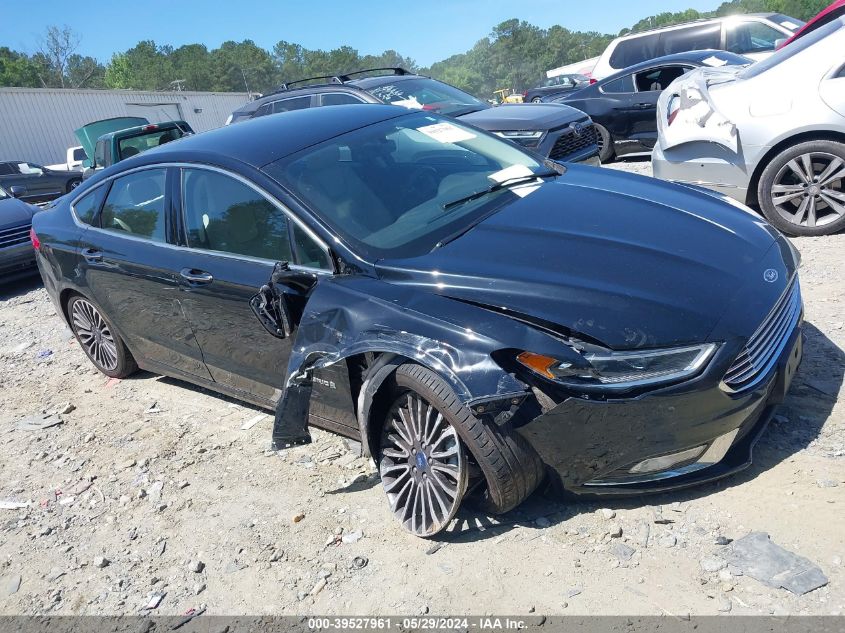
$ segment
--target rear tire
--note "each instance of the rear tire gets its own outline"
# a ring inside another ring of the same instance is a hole
[[[784,233],[800,236],[817,236],[835,233],[845,228],[845,144],[832,141],[819,140],[800,143],[781,152],[768,163],[761,174],[757,191],[759,207],[768,221]]]
[[[603,126],[594,122],[594,125],[598,136],[599,156],[601,163],[605,163],[612,162],[615,155],[615,150],[612,137],[608,130]]]
[[[123,341],[98,306],[88,299],[80,295],[73,295],[68,302],[67,311],[72,331],[83,350],[97,369],[107,376],[115,378],[125,378],[138,370],[137,364]]]
[[[533,103],[541,103],[543,102],[541,97],[535,97],[530,101]]]
[[[522,503],[540,484],[544,475],[544,465],[528,442],[507,424],[499,426],[486,419],[477,417],[463,404],[445,381],[433,371],[420,365],[409,363],[396,368],[395,379],[399,399],[409,393],[416,394],[440,413],[456,432],[462,446],[466,447],[483,474],[486,484],[475,495],[474,504],[487,513],[496,514],[507,512]],[[390,412],[385,427],[390,424]],[[436,531],[445,528],[447,521]]]

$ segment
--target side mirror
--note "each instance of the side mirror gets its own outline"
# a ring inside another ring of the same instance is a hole
[[[779,50],[788,40],[788,38],[779,38],[775,40],[774,45],[774,50]]]
[[[19,185],[10,186],[8,191],[12,197],[18,198],[26,194],[26,187]]]

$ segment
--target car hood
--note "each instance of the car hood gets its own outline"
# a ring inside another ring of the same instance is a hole
[[[472,124],[489,131],[528,130],[548,130],[563,126],[573,122],[588,119],[584,113],[568,106],[554,103],[545,104],[508,104],[469,113],[460,117],[461,120]]]
[[[774,266],[784,283],[793,274],[784,260],[789,247],[774,248],[777,233],[761,219],[708,193],[648,178],[600,169],[572,165],[563,176],[546,182],[524,197],[508,192],[513,201],[457,239],[428,254],[403,260],[382,260],[376,268],[384,281],[415,285],[427,291],[468,302],[601,343],[615,350],[697,343],[707,340],[728,310],[739,301],[741,318],[728,329],[749,336],[784,288],[763,282],[762,271]]]
[[[29,224],[34,214],[38,209],[33,206],[15,198],[5,198],[0,200],[0,231],[11,228],[17,227],[23,224]]]

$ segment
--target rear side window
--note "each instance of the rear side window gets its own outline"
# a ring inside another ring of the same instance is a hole
[[[631,93],[635,91],[633,77],[632,75],[625,75],[625,76],[607,83],[601,87],[601,91],[606,94]]]
[[[659,34],[656,33],[620,41],[612,53],[609,62],[612,67],[618,69],[622,69],[641,62],[660,56],[658,51],[659,39]]]
[[[728,25],[726,36],[726,49],[735,53],[742,54],[774,51],[778,39],[784,39],[788,36],[766,24],[754,21],[756,22],[747,22],[733,23]]]
[[[119,152],[121,160],[128,158],[137,154],[180,138],[184,135],[177,127],[171,129],[159,130],[119,140]]]
[[[112,184],[101,213],[101,228],[107,230],[146,238],[156,242],[166,242],[165,199],[165,169],[151,169],[137,172],[115,179]]]
[[[291,261],[291,251],[287,218],[283,212],[256,190],[233,178],[217,172],[199,169],[184,169],[182,173],[183,191],[183,209],[189,247],[211,250],[276,261]]]
[[[658,55],[664,55],[698,50],[715,49],[721,49],[721,23],[712,23],[667,31],[660,34],[660,45]]]
[[[106,193],[108,186],[100,186],[95,189],[78,200],[73,206],[73,211],[79,221],[87,225],[96,226],[99,224],[97,215],[99,211]]]

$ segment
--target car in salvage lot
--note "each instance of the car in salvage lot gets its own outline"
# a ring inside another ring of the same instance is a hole
[[[657,139],[656,111],[658,98],[663,90],[677,78],[695,68],[704,67],[723,67],[729,65],[749,65],[753,60],[737,54],[715,50],[706,50],[680,53],[642,62],[581,89],[556,98],[555,102],[564,103],[584,112],[590,116],[597,133],[601,162],[606,163],[617,157],[651,152]]]
[[[588,116],[579,110],[558,104],[510,104],[495,108],[471,95],[450,85],[431,78],[417,75],[398,67],[370,69],[336,76],[316,77],[283,84],[278,91],[242,106],[230,116],[230,123],[281,112],[320,106],[359,103],[391,104],[438,113],[484,129],[557,161],[598,164],[597,135]],[[324,81],[315,86],[314,81]]]
[[[112,377],[129,376],[137,367],[189,381],[276,411],[272,442],[277,449],[310,441],[306,421],[356,439],[376,461],[391,510],[404,528],[417,536],[430,537],[447,526],[466,495],[491,513],[505,512],[522,502],[544,479],[575,493],[635,494],[692,485],[736,472],[749,464],[751,448],[785,394],[801,357],[802,301],[797,273],[798,255],[788,241],[763,220],[712,192],[587,166],[557,164],[452,118],[388,105],[350,105],[302,110],[225,127],[145,152],[98,174],[33,220],[38,265],[50,298],[97,369]]]
[[[772,57],[746,68],[699,69],[675,81],[659,98],[657,117],[659,139],[652,160],[655,177],[692,183],[711,188],[746,204],[759,207],[769,222],[790,235],[825,235],[845,228],[845,53],[845,18],[840,17],[812,31],[777,51]]]
[[[39,209],[14,197],[0,185],[0,285],[27,275],[36,273],[35,253],[30,237],[32,218]]]
[[[31,203],[45,202],[72,191],[82,182],[82,174],[78,171],[53,170],[30,162],[22,161],[2,161],[0,165],[0,185],[6,188],[7,192],[14,193],[16,197]]]

